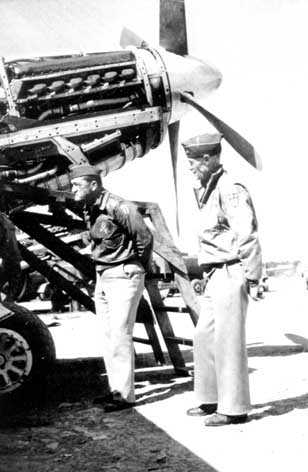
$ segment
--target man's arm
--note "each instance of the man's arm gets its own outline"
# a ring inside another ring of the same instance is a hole
[[[244,267],[245,276],[248,282],[252,286],[258,282],[262,275],[262,255],[258,232],[258,225],[254,207],[251,198],[247,189],[239,184],[234,184],[223,196],[223,205],[230,227],[236,233],[239,255],[240,259]]]
[[[123,201],[114,209],[116,217],[120,224],[126,228],[133,241],[139,258],[144,266],[145,270],[149,270],[151,266],[150,266],[152,257],[153,243],[153,236],[137,207],[133,202]]]

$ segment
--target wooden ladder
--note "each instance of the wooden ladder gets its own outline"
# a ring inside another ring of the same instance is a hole
[[[181,351],[179,345],[193,346],[193,340],[176,336],[171,322],[169,317],[169,313],[189,314],[194,326],[196,325],[200,311],[199,303],[196,295],[191,285],[185,264],[182,255],[175,245],[172,237],[168,229],[159,206],[155,203],[143,202],[136,202],[145,219],[148,217],[151,221],[151,227],[154,237],[154,252],[166,261],[171,272],[174,281],[180,293],[184,306],[170,306],[166,305],[167,299],[163,298],[158,285],[159,281],[162,280],[162,274],[148,274],[146,278],[146,287],[150,302],[150,306],[154,319],[156,319],[168,352],[171,361],[177,374],[187,375],[188,371]],[[148,332],[149,324],[149,312],[144,310],[145,306],[141,306],[140,315],[137,319],[145,324],[149,338],[149,342],[152,346],[155,357],[161,362],[166,363],[156,333]]]

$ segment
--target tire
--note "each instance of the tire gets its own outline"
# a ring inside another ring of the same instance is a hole
[[[3,302],[4,306],[11,310],[14,314],[5,319],[0,320],[0,397],[13,393],[22,393],[31,388],[35,388],[42,385],[56,358],[55,351],[55,346],[51,335],[45,324],[35,315],[28,310],[14,303]]]
[[[203,291],[203,284],[202,280],[197,279],[193,279],[191,282],[191,285],[196,294],[201,295]]]

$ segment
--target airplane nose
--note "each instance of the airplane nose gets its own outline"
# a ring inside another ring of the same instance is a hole
[[[172,108],[170,123],[178,120],[192,108],[181,101],[180,94],[185,91],[192,94],[197,101],[201,102],[220,86],[222,79],[222,74],[215,66],[190,56],[181,56],[165,51],[159,51],[164,63],[168,74],[170,85]]]

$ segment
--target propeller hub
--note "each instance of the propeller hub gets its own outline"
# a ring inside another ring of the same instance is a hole
[[[172,109],[170,122],[179,121],[191,108],[181,100],[181,93],[186,92],[191,93],[198,102],[203,101],[214,91],[219,87],[222,81],[222,75],[218,69],[211,65],[198,59],[188,56],[183,57],[166,51],[159,51],[166,68],[170,85]]]

